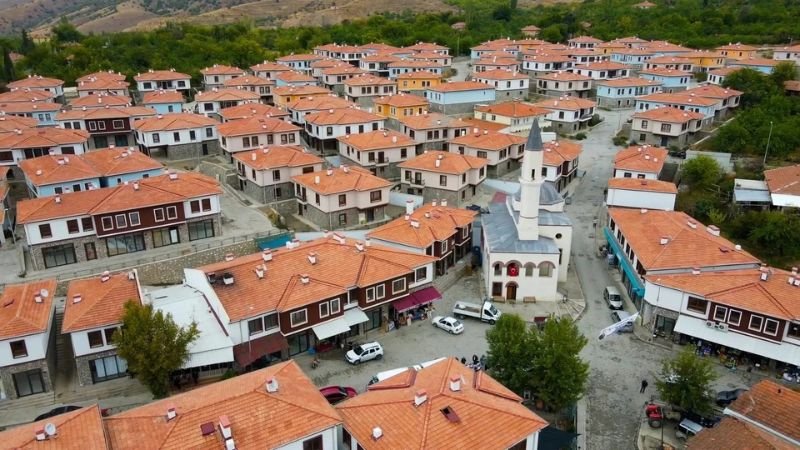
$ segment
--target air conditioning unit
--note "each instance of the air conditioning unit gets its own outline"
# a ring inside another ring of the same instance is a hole
[[[716,327],[715,326],[715,322],[709,320],[705,322],[705,325],[710,328]]]
[[[718,323],[716,326],[717,329],[721,331],[728,331],[728,324],[724,323]]]

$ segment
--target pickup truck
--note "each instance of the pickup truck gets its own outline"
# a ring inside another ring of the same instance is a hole
[[[492,325],[498,320],[502,313],[488,300],[481,305],[465,302],[456,302],[453,309],[453,313],[456,318],[462,319],[465,317],[470,317],[477,318]]]

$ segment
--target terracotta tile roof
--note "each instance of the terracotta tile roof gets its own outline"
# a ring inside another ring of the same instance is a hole
[[[501,57],[493,56],[483,57],[474,63],[475,66],[481,66],[485,65],[492,66],[516,66],[520,63],[516,58],[509,54],[509,57]],[[478,72],[473,75],[478,76],[486,72]]]
[[[452,358],[447,359],[413,373],[409,371],[370,386],[366,392],[337,405],[337,409],[344,419],[344,428],[366,448],[373,450],[408,448],[429,449],[507,449],[547,426],[547,422],[521,404],[521,399],[483,371],[471,370]],[[415,396],[422,391],[426,396],[425,402],[415,407]],[[453,393],[450,386],[453,379],[460,383],[459,390]],[[383,432],[380,438],[373,439],[373,430],[377,427]],[[443,408],[449,408],[454,418],[447,418]]]
[[[335,427],[341,423],[341,417],[319,392],[317,388],[293,360],[272,365],[272,366],[208,385],[111,416],[105,420],[106,435],[110,447],[117,449],[221,449],[226,447],[218,425],[222,416],[229,421],[235,445],[238,449],[279,448],[297,443],[304,438]],[[269,379],[277,382],[277,392],[271,393],[265,389]],[[211,423],[212,433],[203,437],[200,426]],[[170,421],[166,419],[167,409],[175,407],[176,417]]]
[[[664,165],[668,153],[667,149],[648,145],[642,145],[640,146],[630,146],[617,152],[614,158],[614,169],[621,170],[630,170],[639,172],[660,173]]]
[[[350,64],[342,63],[322,70],[322,75],[346,75],[357,74],[355,75],[366,73],[365,71],[361,69]]]
[[[36,422],[22,425],[0,432],[0,440],[5,448],[16,449],[59,450],[108,449],[103,428],[103,421],[99,407],[94,405],[62,414]],[[43,430],[47,423],[55,424],[57,431],[57,437],[50,438],[43,441],[36,440],[36,433]]]
[[[609,208],[609,214],[646,270],[683,269],[697,267],[724,266],[747,264],[759,264],[759,260],[743,250],[736,250],[734,244],[723,237],[711,234],[705,226],[683,212],[671,211],[648,210],[644,214],[640,209],[617,208]],[[660,244],[662,236],[670,239],[666,245]],[[697,227],[692,229],[691,223]]]
[[[50,279],[21,284],[7,284],[0,298],[0,339],[4,340],[44,332],[49,328],[53,310],[53,298],[56,294],[56,279]],[[42,300],[39,304],[36,300],[37,295]],[[41,295],[43,290],[47,290],[46,295]]]
[[[151,91],[143,93],[143,98],[142,102],[144,105],[153,104],[176,103],[183,103],[186,101],[180,92],[173,90],[160,90],[158,91]]]
[[[87,81],[91,79],[104,79],[118,81],[124,81],[126,78],[126,76],[119,72],[115,72],[111,70],[106,71],[100,71],[84,75],[76,79],[77,84],[78,83]]]
[[[307,96],[328,95],[333,93],[330,90],[323,87],[307,85],[305,86],[278,86],[273,89],[273,94],[279,96],[284,96],[288,95],[297,96]]]
[[[628,178],[611,178],[608,182],[609,189],[635,190],[639,191],[660,192],[677,194],[677,188],[675,184],[670,182],[657,180],[648,180]]]
[[[287,104],[287,109],[291,111],[316,112],[325,110],[354,108],[355,103],[333,94],[327,94],[329,95],[324,95],[301,97]]]
[[[412,54],[408,56],[408,59],[414,60],[417,59],[440,59],[445,58],[443,59],[452,58],[448,55],[444,55],[431,51],[420,51]]]
[[[400,60],[400,58],[392,54],[388,53],[379,53],[375,54],[371,54],[360,59],[361,62],[384,62],[388,63],[395,62]]]
[[[171,179],[169,174],[138,180],[139,190],[135,190],[137,183],[63,194],[57,197],[59,202],[53,197],[43,197],[18,201],[17,206],[17,221],[21,224],[74,216],[98,214],[133,209],[161,204],[182,202],[190,198],[220,194],[221,190],[218,183],[212,178],[196,173],[186,172],[175,175],[176,179]]]
[[[291,145],[289,146],[272,146],[250,152],[240,152],[233,154],[234,158],[240,161],[247,166],[259,170],[264,170],[285,167],[294,167],[307,166],[315,164],[321,164],[325,161],[315,155],[307,152],[303,147]]]
[[[320,60],[312,62],[309,66],[313,69],[319,69],[328,68],[341,65],[344,63],[342,61],[334,58],[325,58]]]
[[[434,206],[430,204],[426,204],[415,210],[408,219],[401,217],[370,231],[367,235],[372,238],[405,245],[420,249],[425,249],[436,241],[441,241],[453,236],[456,232],[472,223],[478,212],[446,206]],[[419,226],[411,226],[412,219]]]
[[[528,54],[524,56],[524,60],[529,61],[540,62],[544,63],[561,62],[571,62],[572,60],[569,56],[561,54],[550,52],[552,53],[537,53],[533,55]]]
[[[629,66],[621,63],[617,63],[612,61],[599,61],[583,64],[577,65],[576,70],[582,69],[595,71],[602,70],[616,70],[629,69]]]
[[[448,141],[449,143],[483,150],[498,151],[508,148],[510,146],[524,144],[527,138],[493,131],[485,130],[476,133],[473,132]]]
[[[61,333],[70,333],[83,330],[108,326],[121,323],[124,312],[124,306],[127,301],[142,302],[139,283],[135,272],[122,272],[103,276],[71,281],[68,286],[63,319]]]
[[[454,92],[465,91],[494,89],[490,86],[487,86],[486,84],[473,81],[458,81],[454,82],[448,82],[439,84],[439,85],[430,87],[429,90],[436,92]]]
[[[533,104],[535,106],[553,110],[561,110],[576,111],[582,109],[594,108],[596,104],[594,101],[582,98],[568,96],[566,97],[561,97],[557,99],[546,99]]]
[[[635,113],[632,117],[636,118],[647,119],[656,121],[674,123],[687,123],[693,120],[702,120],[705,115],[691,111],[678,109],[673,107],[660,107]]]
[[[626,47],[613,51],[612,54],[630,55],[639,56],[643,56],[652,55],[656,52],[654,50],[643,48],[628,48]]]
[[[525,31],[530,32],[540,31],[540,28],[534,25],[528,25],[530,26],[523,27],[520,31],[527,32]]]
[[[377,105],[385,105],[398,108],[409,107],[414,107],[418,106],[427,107],[429,103],[423,96],[401,93],[396,95],[382,96],[373,100],[373,103]]]
[[[64,106],[59,103],[49,102],[15,102],[11,103],[0,103],[0,115],[5,114],[3,113],[14,114],[44,112],[54,112],[58,111]]]
[[[659,68],[641,69],[638,74],[646,74],[662,76],[667,77],[691,77],[692,75],[690,73],[673,69],[668,69],[661,67],[657,67]]]
[[[494,114],[506,117],[520,118],[527,117],[534,117],[547,115],[550,111],[546,109],[535,106],[531,103],[519,101],[508,101],[489,105],[480,105],[475,107],[476,111]]]
[[[800,196],[800,165],[793,165],[764,171],[765,180],[771,193],[787,195],[796,195]]]
[[[116,108],[123,107],[121,108],[127,107],[132,105],[132,101],[128,96],[113,95],[103,92],[92,95],[74,98],[69,101],[69,105],[72,109],[93,108],[105,108],[106,106]]]
[[[21,89],[0,93],[0,103],[33,102],[52,102],[54,96],[51,92],[40,90],[31,90],[27,88],[25,89]]]
[[[508,70],[504,69],[495,69],[478,73],[473,76],[477,79],[502,80],[527,80],[529,79],[528,75],[515,71]]]
[[[701,96],[688,94],[686,90],[680,93],[655,93],[639,97],[638,100],[647,102],[651,102],[669,104],[692,105],[705,106],[705,107],[717,105],[719,103],[718,100]]]
[[[426,70],[418,70],[420,71],[408,72],[404,73],[397,76],[397,80],[410,79],[441,79],[442,76]]]
[[[685,450],[717,450],[723,448],[727,450],[791,450],[797,448],[794,445],[766,432],[758,427],[726,415],[714,428],[705,429],[687,442]]]
[[[172,113],[141,119],[134,122],[134,127],[137,131],[146,132],[152,132],[169,131],[189,129],[213,126],[218,125],[218,122],[201,114],[187,113]]]
[[[796,92],[800,91],[800,81],[796,80],[787,80],[785,81],[784,82],[784,87],[786,91],[789,91]]]
[[[156,160],[151,158],[138,150],[134,147],[111,147],[113,148],[98,149],[81,155],[80,159],[102,176],[111,176],[129,173],[163,169],[163,165]]]
[[[204,273],[231,273],[236,281],[230,286],[216,286],[215,290],[231,321],[238,321],[273,311],[287,311],[325,299],[344,294],[350,289],[357,286],[364,287],[409,274],[417,268],[432,263],[437,258],[373,244],[359,251],[353,240],[342,238],[341,244],[333,238],[321,238],[312,241],[300,243],[297,248],[273,250],[271,261],[265,262],[261,253],[254,254],[205,266],[200,268]],[[258,278],[253,269],[262,264],[266,267],[263,279]],[[299,280],[300,274],[309,274],[309,284],[302,284]],[[307,258],[310,252],[316,253],[316,262],[312,265]]]
[[[292,69],[284,64],[280,64],[276,62],[266,61],[266,60],[261,63],[251,66],[250,67],[251,71],[255,72],[264,71],[273,72],[288,71]]]
[[[363,73],[363,74],[350,78],[344,81],[345,86],[367,86],[390,85],[394,85],[398,84],[395,81],[369,73]]]
[[[295,71],[288,71],[286,72],[281,72],[275,75],[275,79],[289,83],[296,82],[300,82],[315,83],[317,78]]]
[[[731,66],[762,66],[773,67],[780,63],[780,61],[768,58],[752,57],[749,58],[741,59],[729,62]]]
[[[150,70],[144,73],[138,74],[134,77],[134,81],[159,81],[182,80],[192,79],[190,75],[184,73],[178,72],[173,69],[169,70]]]
[[[222,136],[229,137],[256,134],[279,133],[286,133],[299,131],[300,127],[286,121],[272,117],[257,117],[231,121],[218,125],[218,133]]]
[[[227,88],[217,89],[199,92],[195,95],[195,101],[217,102],[226,101],[250,101],[255,102],[259,100],[260,96],[259,94],[245,89]]]
[[[323,57],[319,55],[307,53],[308,54],[293,54],[287,55],[277,58],[277,62],[292,62],[307,61],[311,61],[323,59]]]
[[[64,85],[64,81],[58,79],[39,76],[40,75],[29,75],[28,77],[7,83],[7,87],[10,89],[39,88],[52,88],[59,87]]]
[[[443,65],[434,61],[422,60],[401,59],[401,60],[389,63],[388,66],[390,68],[418,68],[422,69],[429,68],[443,68]]]
[[[646,43],[642,43],[641,46],[647,48],[655,50],[664,53],[689,53],[693,51],[692,49],[665,41],[650,41]]]
[[[319,50],[338,53],[359,53],[362,49],[358,46],[343,44],[332,43],[330,44],[326,44],[315,47],[314,50]]]
[[[721,68],[712,70],[708,72],[710,76],[711,75],[715,75],[723,77],[742,69],[739,67],[724,67],[726,68]]]
[[[750,390],[742,395],[727,408],[777,432],[796,440],[800,440],[800,415],[793,413],[800,402],[800,393],[792,389],[777,383],[771,380],[765,379],[750,387]]]
[[[34,128],[38,125],[38,120],[33,118],[16,116],[0,114],[0,135],[7,133],[13,133],[15,129]]]
[[[693,64],[692,60],[684,57],[668,56],[655,56],[647,61],[648,64],[656,64],[660,65],[673,64],[682,64],[680,65],[689,64]]]
[[[684,94],[693,95],[713,99],[724,99],[742,95],[743,92],[728,88],[712,84],[704,84],[684,91]]]
[[[267,117],[273,117],[278,118],[290,116],[289,114],[285,109],[261,103],[249,103],[223,109],[220,113],[223,119],[227,121],[252,118]]]
[[[466,118],[458,118],[452,122],[452,127],[465,127],[472,128],[474,134],[475,129],[501,132],[510,126],[509,125],[497,122],[488,121],[488,120],[477,119],[473,117]]]
[[[337,140],[343,144],[351,146],[357,151],[369,151],[383,149],[390,149],[409,146],[415,146],[416,142],[406,135],[394,130],[379,130],[337,137]]]
[[[411,50],[415,52],[428,51],[436,51],[449,50],[449,48],[435,43],[421,42],[416,43],[410,46],[403,47],[404,50]]]
[[[661,82],[640,78],[630,77],[623,78],[618,78],[607,80],[598,80],[596,84],[600,85],[616,87],[627,87],[650,86],[658,86],[662,84]]]
[[[453,118],[440,113],[428,112],[423,114],[411,116],[406,116],[399,120],[402,124],[411,129],[420,130],[436,128],[445,128],[457,121]]]
[[[7,133],[0,136],[0,149],[48,148],[53,147],[71,144],[79,144],[87,142],[89,134],[86,130],[74,130],[48,127],[46,128],[34,128],[22,129],[15,133]]]
[[[40,186],[86,179],[100,177],[100,173],[80,157],[76,155],[46,155],[40,157],[22,160],[18,162],[19,167],[27,179],[35,186]]]
[[[442,151],[435,151],[431,150],[398,164],[398,167],[403,168],[430,171],[439,173],[454,174],[462,174],[467,172],[472,169],[477,169],[487,166],[488,162],[486,159]],[[435,166],[438,159],[440,163],[439,167]]]
[[[330,110],[317,112],[306,115],[305,119],[307,123],[320,126],[325,125],[348,124],[354,124],[380,121],[384,120],[384,117],[359,109],[349,108],[344,109],[335,109],[331,112]]]
[[[582,145],[578,142],[566,140],[562,140],[560,141],[552,141],[544,143],[544,165],[553,166],[557,166],[569,161],[572,161],[578,158],[582,152]]]
[[[397,51],[400,49],[394,46],[383,43],[370,43],[359,46],[361,50],[381,52],[392,52]]]
[[[91,109],[87,108],[75,109],[67,111],[63,111],[56,114],[55,120],[74,120],[79,119],[83,120],[90,119],[136,118],[151,116],[155,116],[157,113],[153,108],[141,106],[115,107],[106,106],[102,108],[95,108]]]
[[[79,82],[77,86],[77,91],[90,90],[127,90],[130,84],[126,81],[109,79],[110,78],[88,78],[87,80]]]
[[[355,191],[367,191],[384,188],[391,186],[391,182],[376,176],[367,170],[357,167],[347,167],[341,166],[334,169],[330,169],[330,176],[328,171],[321,171],[302,174],[292,177],[293,181],[306,187],[311,191],[326,195]],[[318,177],[320,183],[315,183]]]
[[[200,73],[205,76],[222,75],[237,75],[242,76],[247,75],[245,71],[239,68],[225,65],[214,64],[213,66],[204,68],[200,70]]]
[[[226,87],[237,87],[264,86],[268,86],[275,85],[275,81],[260,77],[252,75],[247,75],[245,76],[238,77],[231,79],[225,80],[223,84]]]
[[[593,79],[591,77],[571,72],[557,71],[559,72],[552,72],[540,75],[538,79],[557,81],[589,81]]]
[[[599,44],[605,41],[603,41],[592,36],[579,36],[568,40],[568,42],[573,43],[592,43]]]

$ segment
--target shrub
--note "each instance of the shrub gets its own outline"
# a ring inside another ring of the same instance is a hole
[[[621,135],[613,138],[613,144],[616,146],[625,146],[628,142],[628,138],[625,136]]]
[[[587,138],[587,137],[586,133],[582,132],[581,132],[574,135],[574,139],[579,140],[583,140]]]
[[[594,114],[590,119],[588,123],[589,126],[593,126],[598,124],[604,120],[598,115],[600,114]]]

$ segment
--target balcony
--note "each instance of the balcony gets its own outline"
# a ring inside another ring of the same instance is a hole
[[[423,179],[419,178],[414,178],[416,179],[407,179],[403,181],[413,186],[422,187],[426,186],[425,185],[425,181]]]

